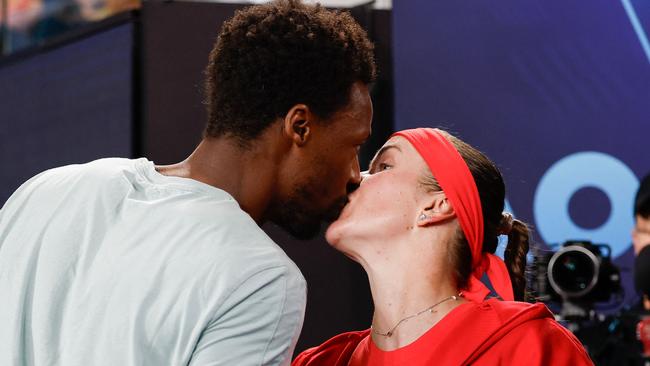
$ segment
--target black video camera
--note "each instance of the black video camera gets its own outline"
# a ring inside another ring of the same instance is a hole
[[[562,315],[582,317],[587,316],[588,312],[595,302],[609,302],[615,294],[621,294],[620,271],[611,261],[611,249],[608,245],[600,244],[594,244],[589,241],[570,240],[564,243],[560,250],[535,257],[536,277],[534,288],[537,294],[538,299],[545,302],[558,302],[562,304]]]

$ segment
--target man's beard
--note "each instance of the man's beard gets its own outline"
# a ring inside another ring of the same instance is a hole
[[[337,219],[348,200],[345,196],[338,199],[329,207],[325,210],[320,210],[314,207],[314,202],[316,202],[317,193],[312,190],[316,185],[307,183],[296,188],[289,198],[284,202],[278,202],[272,205],[271,210],[270,220],[285,230],[297,239],[305,240],[314,238],[321,230],[321,223],[324,222],[330,223]]]

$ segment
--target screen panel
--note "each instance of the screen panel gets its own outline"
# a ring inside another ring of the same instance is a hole
[[[0,66],[0,167],[0,203],[4,202],[19,185],[32,176],[46,169],[67,164],[87,162],[102,157],[130,157],[132,153],[132,125],[133,23],[125,23],[78,39],[63,45],[18,59]]]
[[[586,239],[610,245],[619,267],[631,268],[633,256],[630,235],[633,224],[633,200],[640,177],[650,172],[650,48],[646,37],[650,28],[650,3],[639,0],[571,2],[553,0],[525,2],[508,0],[499,2],[481,1],[424,1],[394,2],[395,117],[397,130],[421,126],[443,127],[483,151],[497,163],[505,177],[507,186],[508,210],[533,225],[538,243],[551,244],[571,239]],[[628,270],[623,274],[628,296],[635,296]]]

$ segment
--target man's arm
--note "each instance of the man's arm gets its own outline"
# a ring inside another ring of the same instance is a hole
[[[249,277],[229,295],[227,299],[218,309],[209,325],[203,332],[195,348],[189,366],[224,365],[252,366],[257,365],[289,365],[303,322],[306,297],[305,281],[297,271],[285,266],[281,266],[260,271]]]

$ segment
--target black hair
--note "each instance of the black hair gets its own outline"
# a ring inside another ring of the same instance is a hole
[[[649,220],[650,216],[650,174],[649,174],[643,178],[640,185],[635,198],[634,211],[634,216],[640,216]]]
[[[371,83],[376,76],[373,46],[366,33],[348,12],[328,10],[319,5],[307,5],[298,0],[279,0],[265,4],[252,6],[236,12],[233,18],[225,22],[210,54],[206,74],[205,88],[208,119],[205,135],[210,137],[227,136],[237,137],[244,146],[279,118],[284,117],[291,107],[300,103],[306,104],[319,118],[326,119],[349,103],[349,90],[355,82]]]

